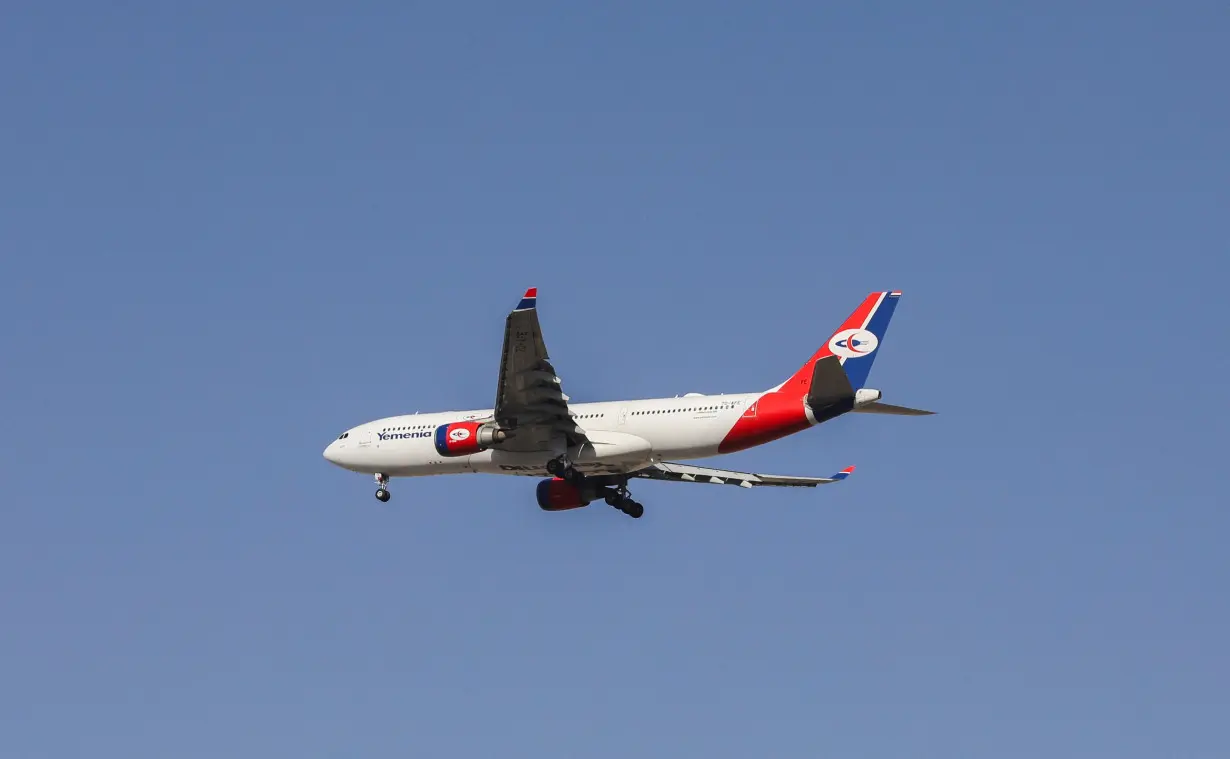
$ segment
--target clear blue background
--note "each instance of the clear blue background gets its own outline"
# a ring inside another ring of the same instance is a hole
[[[429,756],[1225,757],[1230,751],[1230,618],[1225,483],[1229,133],[1230,11],[1224,3],[836,4],[702,3],[9,3],[0,26],[0,218],[3,448],[0,464],[0,752],[6,759]],[[852,417],[717,463],[790,475],[860,467],[847,483],[804,493],[643,483],[646,517],[636,522],[603,505],[554,516],[537,510],[532,480],[473,476],[395,482],[390,505],[374,501],[369,479],[328,466],[320,452],[345,427],[386,414],[490,405],[505,313],[535,284],[548,345],[572,398],[589,400],[764,389],[787,377],[871,289],[905,290],[871,379],[889,401],[939,410],[931,419]]]

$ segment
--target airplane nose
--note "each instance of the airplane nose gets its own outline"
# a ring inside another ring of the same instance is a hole
[[[329,444],[323,451],[323,457],[331,463],[338,464],[340,459],[338,446],[336,441]]]

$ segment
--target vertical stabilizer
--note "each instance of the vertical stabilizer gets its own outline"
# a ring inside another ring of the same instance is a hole
[[[902,293],[898,291],[871,292],[863,301],[830,336],[826,342],[790,379],[774,388],[773,391],[801,390],[806,393],[810,386],[816,362],[830,356],[836,357],[855,391],[865,386],[877,352],[883,341],[890,321]]]

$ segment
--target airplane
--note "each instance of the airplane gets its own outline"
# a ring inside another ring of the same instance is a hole
[[[537,477],[537,505],[546,512],[578,509],[600,499],[634,519],[643,516],[644,506],[631,497],[629,483],[640,479],[756,487],[814,487],[843,481],[855,470],[852,465],[828,477],[784,476],[724,470],[680,463],[744,450],[792,435],[848,413],[923,416],[934,412],[883,403],[881,391],[864,386],[902,292],[871,292],[799,369],[781,384],[758,392],[714,395],[691,392],[678,397],[583,403],[574,402],[562,392],[562,382],[548,354],[538,316],[536,288],[530,287],[506,319],[494,408],[392,416],[361,424],[340,434],[322,453],[326,461],[349,471],[375,475],[377,500],[388,503],[390,478],[475,473]]]

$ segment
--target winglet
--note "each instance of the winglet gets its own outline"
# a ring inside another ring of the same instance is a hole
[[[843,480],[850,476],[855,469],[855,466],[850,466],[833,475],[830,479],[838,481]]]
[[[535,287],[528,288],[515,310],[527,310],[536,308],[537,288]]]

